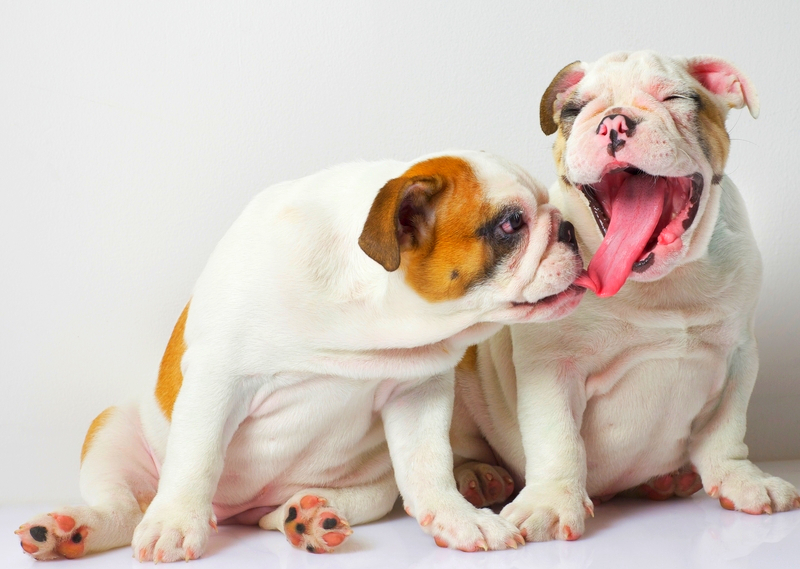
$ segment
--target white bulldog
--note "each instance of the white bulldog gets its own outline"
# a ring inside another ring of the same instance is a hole
[[[454,393],[454,368],[468,346],[496,331],[502,322],[545,320],[563,315],[577,305],[584,289],[570,286],[583,269],[570,228],[547,202],[547,191],[520,168],[488,154],[460,151],[413,161],[347,164],[303,179],[274,186],[256,197],[216,247],[168,343],[155,390],[138,405],[107,408],[90,426],[82,451],[81,490],[88,506],[66,507],[27,522],[18,531],[23,549],[37,559],[70,558],[131,543],[137,560],[171,561],[195,559],[203,554],[210,531],[219,523],[253,524],[282,531],[295,547],[324,553],[344,542],[352,525],[377,519],[391,510],[400,489],[407,507],[439,545],[467,550],[511,548],[524,541],[516,527],[488,511],[475,509],[459,494],[452,477],[452,456],[448,436]]]
[[[759,100],[751,84],[733,65],[716,57],[668,58],[651,52],[613,53],[594,63],[574,62],[556,75],[541,101],[541,126],[546,134],[558,133],[554,149],[560,180],[551,190],[552,200],[575,225],[583,258],[591,258],[587,273],[576,282],[593,290],[571,317],[554,323],[513,325],[471,351],[457,370],[456,414],[452,430],[459,488],[477,507],[503,501],[516,488],[524,487],[500,514],[520,528],[529,540],[576,539],[583,533],[585,514],[593,515],[592,497],[605,498],[646,483],[639,492],[654,498],[691,494],[702,486],[725,507],[753,514],[770,513],[800,507],[797,491],[787,482],[766,474],[748,461],[744,439],[747,404],[757,375],[758,359],[753,320],[761,278],[761,261],[738,190],[723,173],[730,145],[724,122],[729,109],[746,106],[756,118]]]

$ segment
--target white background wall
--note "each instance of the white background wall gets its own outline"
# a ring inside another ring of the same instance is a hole
[[[742,189],[765,261],[766,276],[757,319],[763,366],[750,407],[748,441],[755,459],[800,458],[800,295],[796,294],[800,271],[800,154],[798,2],[791,0],[763,3],[729,0],[616,1],[338,2],[134,2],[0,2],[0,458],[0,503],[77,500],[79,451],[88,424],[101,409],[151,390],[165,343],[214,244],[255,193],[270,184],[354,159],[404,158],[451,147],[486,149],[520,162],[548,185],[554,180],[550,144],[538,127],[538,100],[557,70],[576,59],[593,60],[609,51],[651,48],[673,55],[716,54],[732,60],[751,77],[760,93],[763,113],[757,122],[738,110],[728,120],[733,147],[727,171]]]

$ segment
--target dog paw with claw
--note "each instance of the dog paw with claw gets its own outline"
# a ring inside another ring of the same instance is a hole
[[[314,553],[327,553],[331,552],[345,541],[347,537],[353,533],[347,521],[333,508],[329,506],[324,498],[313,495],[305,495],[295,503],[290,504],[286,510],[287,517],[284,522],[284,533],[287,539],[294,547]]]
[[[435,542],[439,547],[456,549],[469,552],[506,549],[510,548],[515,549],[524,543],[524,539],[519,530],[501,517],[486,509],[476,509],[463,500],[460,504],[433,510],[425,509],[416,517],[424,531],[433,537]],[[408,515],[413,515],[411,510],[407,508]]]
[[[157,503],[157,496],[134,531],[132,546],[135,558],[140,561],[169,562],[194,560],[203,555],[211,529],[216,529],[216,520],[210,506],[202,508],[191,508],[172,503]]]
[[[477,462],[468,462],[454,469],[454,473],[459,491],[476,509],[504,503],[514,491],[514,483],[509,473],[501,467]]]
[[[85,541],[89,533],[89,528],[84,525],[80,525],[73,516],[62,513],[51,513],[36,517],[21,526],[15,532],[20,538],[22,549],[37,560],[48,560],[61,558],[74,559],[84,555],[85,547]]]
[[[720,505],[725,509],[739,511],[754,515],[769,514],[800,508],[800,496],[794,486],[785,480],[765,473],[748,460],[730,460],[720,465],[711,475],[703,474],[704,486],[709,495],[719,499]]]
[[[700,476],[689,467],[686,467],[670,473],[654,477],[636,488],[630,491],[630,495],[647,498],[651,500],[662,501],[674,497],[688,497],[700,490],[703,486]]]
[[[502,510],[500,515],[519,528],[527,541],[547,541],[556,539],[570,541],[576,540],[582,536],[585,526],[585,516],[594,516],[594,507],[584,488],[577,485],[571,487],[561,484],[555,483],[546,485],[526,486],[515,499]]]

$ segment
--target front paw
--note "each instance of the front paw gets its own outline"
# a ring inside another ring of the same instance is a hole
[[[702,473],[705,491],[712,497],[718,498],[722,507],[729,510],[735,510],[755,515],[785,511],[800,508],[800,497],[793,485],[780,478],[772,476],[762,471],[748,460],[729,460],[712,469],[710,473]]]
[[[526,541],[547,541],[555,539],[572,541],[578,539],[583,534],[585,517],[594,515],[593,505],[583,486],[575,484],[552,483],[526,486],[515,499],[502,510],[500,515],[519,528]]]
[[[459,500],[450,505],[427,508],[422,508],[416,517],[425,532],[434,537],[435,543],[441,547],[446,547],[468,552],[505,549],[510,548],[516,549],[519,545],[524,544],[524,539],[517,528],[489,510],[474,508],[459,496]]]
[[[132,541],[134,556],[138,561],[170,562],[179,561],[187,561],[199,558],[204,551],[211,529],[216,529],[216,521],[210,504],[203,506],[191,505],[173,501],[167,502],[159,501],[157,497],[151,504],[142,520],[136,528]]]

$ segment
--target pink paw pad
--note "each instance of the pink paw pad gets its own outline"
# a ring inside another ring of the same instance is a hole
[[[455,474],[460,492],[475,508],[481,508],[496,504],[504,503],[514,491],[514,484],[513,480],[507,471],[501,467],[481,463],[473,462],[462,465],[455,469]]]
[[[293,546],[314,553],[327,553],[343,543],[352,532],[348,522],[332,508],[328,506],[325,499],[314,495],[306,495],[301,498],[298,503],[290,505],[287,510],[287,517],[284,523],[284,532],[288,540]]]
[[[634,490],[634,493],[652,500],[661,501],[674,497],[687,497],[693,494],[702,488],[702,482],[698,474],[690,470],[683,469],[671,473],[655,477]]]
[[[489,549],[486,543],[481,541],[475,543],[470,546],[457,548],[461,551],[467,552],[486,551]],[[437,535],[438,536],[434,536],[434,541],[437,546],[443,548],[448,548],[451,546],[442,537]],[[511,540],[512,544],[507,543],[506,545],[515,549],[517,548],[517,543],[513,540]]]
[[[36,518],[30,522],[22,525],[15,533],[20,539],[22,549],[36,559],[41,560],[47,560],[61,558],[73,559],[83,556],[85,551],[85,540],[90,530],[86,526],[76,527],[76,521],[72,517],[54,513]]]
[[[765,505],[758,509],[744,509],[738,510],[751,515],[772,514],[773,512],[772,508],[769,504],[765,504]],[[719,500],[721,507],[727,510],[736,511],[737,509],[733,501],[729,499],[724,497],[720,497]]]

